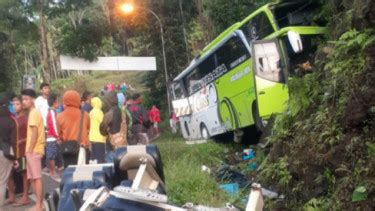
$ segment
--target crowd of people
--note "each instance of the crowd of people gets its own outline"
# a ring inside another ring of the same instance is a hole
[[[38,98],[36,91],[31,89],[23,89],[20,96],[14,96],[0,97],[0,146],[0,204],[0,208],[5,204],[12,204],[16,207],[28,205],[29,201],[28,195],[30,183],[36,197],[34,210],[43,210],[43,191],[42,172],[47,171],[52,178],[59,180],[59,173],[69,165],[76,165],[79,161],[80,154],[83,149],[86,163],[100,163],[111,162],[113,151],[117,148],[129,145],[148,144],[151,139],[160,135],[158,124],[160,120],[160,111],[155,105],[148,111],[142,104],[142,97],[139,93],[126,98],[126,89],[108,89],[99,97],[95,97],[89,92],[85,92],[80,95],[77,91],[71,90],[64,93],[62,98],[51,93],[50,84],[44,83],[40,86],[40,94]],[[23,178],[23,193],[21,199],[16,202],[13,174],[21,174]],[[8,199],[5,200],[6,190],[8,190]]]
[[[107,83],[103,88],[102,93],[109,92],[116,91],[120,92],[125,93],[129,90],[130,90],[134,91],[135,89],[129,84],[124,81],[124,82],[121,83],[117,85],[114,84],[116,83],[111,82]]]

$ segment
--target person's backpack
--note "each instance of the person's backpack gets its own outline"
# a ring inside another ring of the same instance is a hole
[[[146,126],[144,127],[149,128],[150,126],[150,121],[147,119],[144,119],[144,115],[147,118],[147,114],[144,114],[145,111],[144,111],[142,106],[140,105],[130,105],[129,108],[130,111],[132,116],[133,124],[134,125],[140,124],[141,125]]]
[[[138,105],[131,105],[130,107],[129,105],[129,110],[130,110],[133,121],[133,123],[134,125],[139,124],[143,124],[143,117],[141,109],[142,108]]]

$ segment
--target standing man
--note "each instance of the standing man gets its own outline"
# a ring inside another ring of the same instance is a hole
[[[153,104],[151,111],[150,109],[149,116],[150,120],[153,125],[153,135],[155,136],[159,136],[160,134],[160,133],[158,125],[160,122],[161,121],[160,116],[160,110],[154,105]]]
[[[64,166],[66,167],[69,165],[76,165],[78,160],[79,147],[84,146],[87,150],[89,147],[89,143],[88,139],[89,131],[90,127],[89,116],[87,112],[81,112],[80,106],[80,97],[78,92],[70,90],[65,93],[63,97],[64,111],[57,116],[57,125],[59,132],[59,137],[61,141],[61,147],[64,160]],[[82,125],[81,122],[81,117],[82,119]]]
[[[6,98],[0,98],[0,135],[1,133],[0,140],[0,210],[2,210],[1,208],[4,204],[7,184],[13,165],[13,161],[10,159],[14,159],[14,153],[16,143],[16,139],[17,133],[16,124],[14,120],[10,115],[9,106],[9,100]]]
[[[47,125],[46,120],[49,108],[48,102],[48,98],[50,94],[51,90],[50,89],[50,85],[47,83],[42,83],[40,86],[41,97],[40,95],[35,101],[35,108],[41,113],[43,120],[44,125]]]
[[[29,111],[28,125],[27,129],[26,148],[27,174],[28,178],[31,182],[32,188],[36,196],[35,206],[33,210],[43,210],[43,194],[42,173],[42,158],[44,154],[45,148],[45,130],[42,116],[40,112],[35,108],[34,101],[36,97],[35,91],[30,89],[26,89],[21,92],[23,104],[25,109]]]
[[[28,191],[29,193],[29,180],[28,182],[25,166],[21,166],[20,159],[25,159],[26,144],[27,132],[28,116],[24,110],[21,97],[17,96],[13,98],[13,102],[15,114],[15,118],[17,125],[17,149],[16,151],[17,159],[19,159],[19,166],[17,171],[21,173],[23,178],[23,189],[22,198],[17,202],[13,204],[13,207],[18,207],[25,206],[29,204]],[[15,186],[14,181],[10,177],[9,181],[8,194],[10,199],[13,194],[15,197],[15,192],[14,188]]]
[[[88,112],[89,114],[92,109],[91,100],[92,100],[92,96],[90,92],[89,91],[85,91],[82,95],[81,101],[82,99],[82,105],[81,109],[87,112],[87,114]]]

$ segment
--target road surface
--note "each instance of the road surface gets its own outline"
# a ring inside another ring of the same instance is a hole
[[[42,173],[43,179],[42,177],[44,192],[43,190],[44,196],[47,192],[48,193],[55,189],[59,187],[60,182],[51,178],[48,173],[43,172],[43,175]],[[30,203],[31,201],[30,205],[21,207],[14,207],[11,205],[6,206],[2,208],[0,208],[0,211],[23,211],[34,206],[35,200],[35,195],[32,193],[29,195]],[[17,195],[17,201],[20,199],[21,195],[19,195],[21,194]],[[29,191],[31,192],[33,191]]]

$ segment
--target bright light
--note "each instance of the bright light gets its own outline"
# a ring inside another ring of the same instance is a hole
[[[123,3],[125,4],[122,4],[120,8],[123,13],[128,14],[133,12],[134,10],[134,6],[132,4],[128,3]]]

